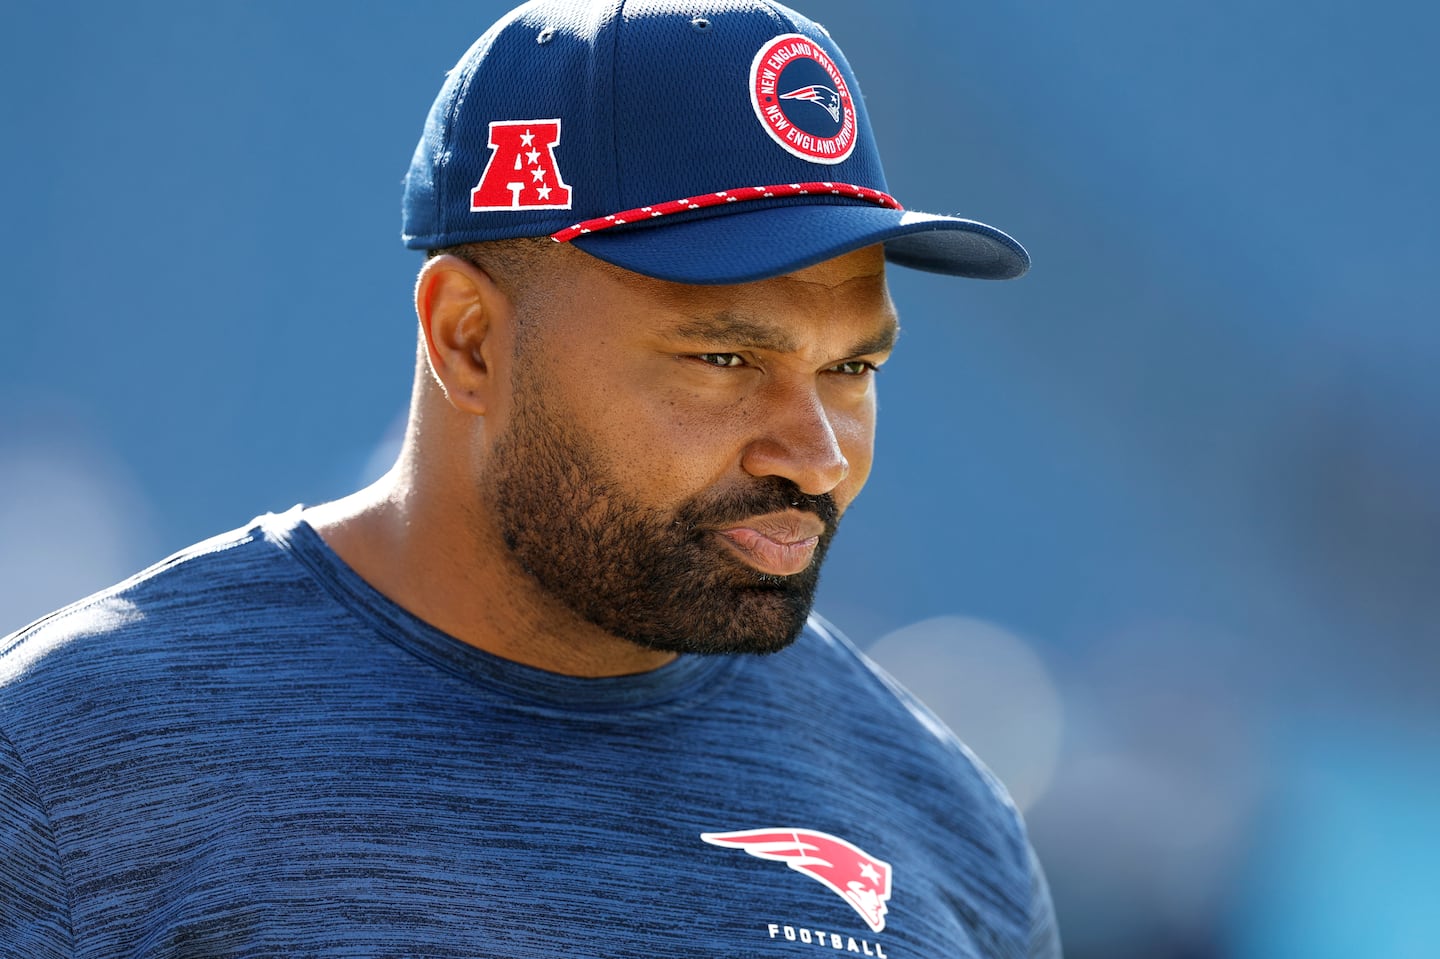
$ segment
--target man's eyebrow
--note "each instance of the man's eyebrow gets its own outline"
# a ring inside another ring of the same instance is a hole
[[[778,352],[793,352],[798,349],[798,343],[789,331],[777,326],[761,322],[727,311],[710,316],[693,317],[673,331],[680,338],[739,347],[746,347]]]
[[[674,335],[681,338],[720,345],[758,349],[781,353],[798,351],[799,343],[790,331],[778,326],[761,322],[730,312],[723,312],[712,316],[693,317],[673,330]],[[855,344],[846,354],[858,356],[888,352],[893,349],[899,334],[899,324],[892,319],[881,330]]]
[[[879,353],[888,353],[893,350],[900,334],[900,324],[892,318],[882,330],[854,345],[850,351],[850,355],[861,356]]]

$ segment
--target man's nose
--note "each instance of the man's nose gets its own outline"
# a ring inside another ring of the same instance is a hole
[[[778,476],[788,479],[807,495],[817,496],[831,492],[849,473],[850,465],[841,447],[831,415],[814,389],[796,389],[769,398],[765,417],[756,436],[747,446],[742,456],[741,466],[752,476]]]

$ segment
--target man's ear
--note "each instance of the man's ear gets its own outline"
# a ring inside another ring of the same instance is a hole
[[[420,271],[415,290],[416,310],[426,343],[431,370],[451,405],[460,411],[483,416],[492,405],[497,360],[508,355],[513,319],[513,304],[482,269],[457,256],[445,254],[428,259]]]

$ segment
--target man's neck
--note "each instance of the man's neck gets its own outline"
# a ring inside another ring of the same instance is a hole
[[[648,672],[673,660],[676,654],[646,649],[602,631],[547,594],[510,557],[499,537],[472,511],[445,506],[441,498],[420,496],[398,467],[376,483],[344,498],[307,509],[302,515],[336,554],[372,587],[409,612],[460,641],[521,664],[561,674],[594,678]]]

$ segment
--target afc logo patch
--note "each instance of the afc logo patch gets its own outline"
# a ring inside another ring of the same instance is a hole
[[[534,209],[571,209],[571,189],[562,179],[553,150],[560,142],[561,120],[557,119],[511,121],[492,121],[489,125],[488,145],[492,153],[479,182],[471,191],[471,212],[483,212]]]
[[[814,40],[799,34],[787,34],[775,38],[760,49],[752,63],[749,88],[752,106],[763,127],[772,139],[791,154],[811,162],[827,164],[840,163],[850,156],[856,144],[857,123],[854,103],[844,78],[834,60]]]

